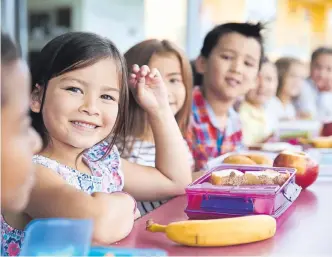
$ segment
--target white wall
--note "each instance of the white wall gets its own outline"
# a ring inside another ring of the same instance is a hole
[[[187,12],[187,0],[145,0],[145,29],[147,38],[167,39],[175,43],[179,46],[184,49],[186,45],[186,34]]]
[[[127,50],[133,45],[145,39],[144,26],[144,0],[100,0],[96,1],[92,0],[83,0],[82,7],[82,23],[81,30],[97,33],[110,39],[114,42],[119,49],[123,52]]]

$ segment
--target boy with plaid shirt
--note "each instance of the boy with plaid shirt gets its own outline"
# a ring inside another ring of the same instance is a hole
[[[256,86],[256,80],[264,56],[263,43],[263,38],[261,34],[262,27],[260,24],[240,23],[226,23],[218,26],[211,30],[204,39],[204,43],[199,56],[195,62],[196,71],[203,75],[202,85],[194,87],[193,95],[192,115],[186,139],[194,157],[195,161],[195,171],[203,170],[209,159],[213,159],[225,153],[236,150],[242,146],[242,136],[240,120],[237,114],[233,108],[234,103],[239,97],[243,96],[252,88]]]

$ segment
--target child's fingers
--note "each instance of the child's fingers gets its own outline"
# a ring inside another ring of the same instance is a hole
[[[134,73],[138,73],[140,70],[139,66],[136,64],[135,63],[132,67],[132,72]]]
[[[149,67],[147,65],[143,65],[141,68],[140,73],[140,75],[144,77],[147,76],[147,75],[150,71]]]
[[[129,86],[132,88],[136,88],[136,79],[129,79],[128,83],[129,81]]]
[[[146,83],[145,77],[140,77],[137,82],[136,84],[136,88],[134,89],[138,90],[136,92],[136,96],[140,98],[141,97],[143,96],[144,92],[145,83]]]
[[[129,76],[130,79],[136,79],[137,77],[137,75],[133,73],[130,73]]]
[[[150,70],[152,71],[149,73],[149,77],[152,79],[160,77],[160,73],[159,73],[158,69],[154,68]]]
[[[148,78],[155,83],[159,83],[162,79],[161,75],[158,69],[154,68],[153,68],[150,73],[149,72]]]
[[[130,73],[129,76],[128,80],[130,87],[135,88],[136,86],[137,81],[137,77],[136,74]]]

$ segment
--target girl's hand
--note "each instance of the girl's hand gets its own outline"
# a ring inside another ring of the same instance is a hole
[[[151,69],[145,65],[141,67],[137,65],[133,65],[132,71],[129,75],[129,84],[131,88],[133,94],[136,100],[141,107],[150,115],[159,115],[160,111],[165,109],[170,108],[168,100],[168,94],[167,89],[159,72],[157,69]]]

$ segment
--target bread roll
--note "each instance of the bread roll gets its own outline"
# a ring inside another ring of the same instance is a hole
[[[254,154],[247,154],[249,155],[245,155],[257,164],[260,165],[264,165],[273,166],[273,160],[270,158],[264,155]]]
[[[244,155],[231,155],[227,157],[223,160],[223,163],[228,164],[232,164],[249,165],[255,165],[256,163],[256,162],[252,160],[248,157]]]

